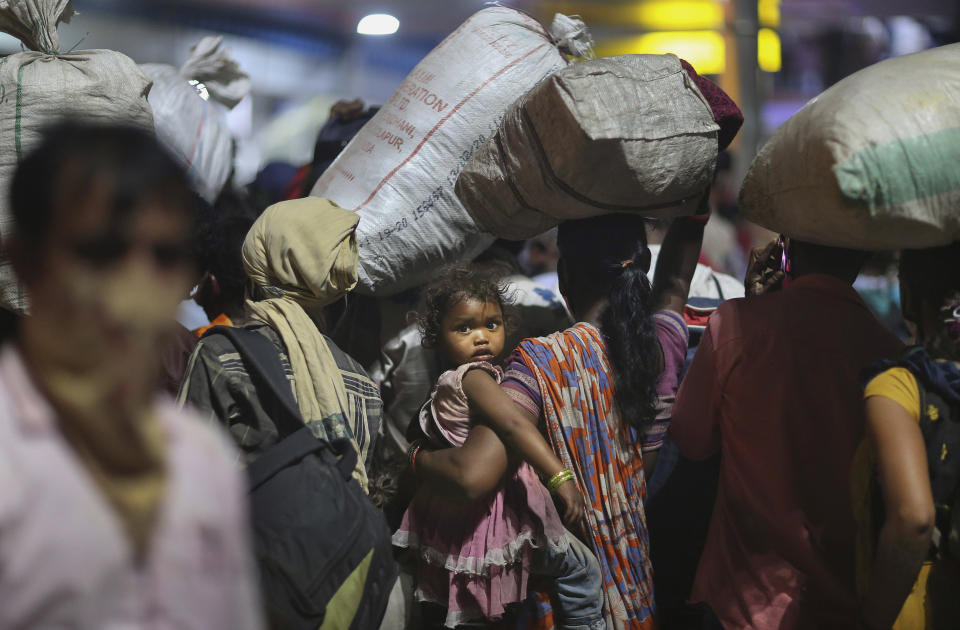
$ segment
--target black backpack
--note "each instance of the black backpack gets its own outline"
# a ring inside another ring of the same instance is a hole
[[[937,393],[927,388],[920,377],[915,375],[920,395],[920,426],[926,449],[931,487],[936,514],[933,544],[940,555],[948,556],[960,561],[960,409],[950,405]]]
[[[897,361],[882,360],[869,364],[862,374],[862,383],[864,387],[877,375],[892,367],[902,367],[909,370],[916,380],[920,402],[920,418],[919,425],[923,438],[927,456],[928,470],[935,509],[935,524],[931,556],[948,556],[960,562],[960,407],[952,406],[926,383],[919,367],[913,368],[915,359],[922,361],[921,354],[925,352],[922,346],[911,346],[904,349]],[[877,475],[873,474],[870,482],[871,506],[873,529],[871,533],[875,544],[886,517],[882,491]]]
[[[248,466],[254,551],[260,570],[261,588],[270,627],[288,630],[367,630],[379,627],[398,573],[392,552],[391,537],[382,513],[374,507],[352,475],[358,456],[348,440],[322,441],[304,424],[273,342],[257,332],[241,328],[215,327],[204,336],[219,334],[229,339],[240,355],[260,397],[274,397],[283,411],[275,420],[281,440]]]

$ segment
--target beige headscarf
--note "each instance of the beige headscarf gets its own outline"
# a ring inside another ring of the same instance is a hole
[[[274,297],[258,301],[247,300],[246,306],[252,316],[268,324],[278,332],[286,347],[293,372],[297,403],[306,422],[320,421],[337,413],[352,421],[345,387],[335,360],[317,327],[304,309],[313,311],[334,302],[354,287],[357,281],[358,252],[355,232],[359,217],[326,199],[308,197],[279,203],[268,208],[254,223],[243,244],[242,258],[249,280],[263,292]],[[360,454],[354,475],[366,492],[367,481],[363,460],[365,453]]]

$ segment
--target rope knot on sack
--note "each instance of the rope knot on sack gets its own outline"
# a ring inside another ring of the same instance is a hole
[[[232,57],[228,48],[222,46],[223,40],[222,36],[206,36],[191,48],[191,55],[178,72],[191,83],[205,101],[210,98],[230,109],[236,106],[251,91],[251,81],[249,75],[240,68],[236,60]]]
[[[68,23],[75,12],[73,6],[72,0],[0,0],[0,30],[17,38],[30,50],[53,56],[60,55],[60,44],[58,32],[58,26],[60,22]]]
[[[549,30],[556,45],[563,53],[574,57],[590,59],[594,58],[593,47],[593,39],[584,21],[578,15],[568,16],[557,12],[554,18]]]

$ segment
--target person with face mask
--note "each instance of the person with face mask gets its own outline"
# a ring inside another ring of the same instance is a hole
[[[174,322],[175,310],[191,279],[190,248],[192,196],[184,173],[149,134],[133,128],[62,124],[50,129],[37,149],[20,163],[9,195],[16,229],[3,242],[30,299],[30,314],[20,322],[13,341],[0,349],[0,627],[69,627],[99,629],[109,627],[260,628],[259,604],[248,540],[244,481],[228,438],[165,400],[157,399],[158,351]]]

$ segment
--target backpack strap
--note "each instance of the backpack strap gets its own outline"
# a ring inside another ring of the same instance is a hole
[[[951,529],[952,513],[960,486],[960,466],[956,463],[960,453],[960,417],[943,398],[936,393],[927,389],[921,379],[915,376],[920,394],[920,426],[927,452],[928,467],[935,510],[934,546],[940,551],[943,537],[947,536]]]
[[[303,420],[279,356],[279,351],[269,339],[253,330],[237,327],[217,326],[208,330],[203,336],[221,335],[227,338],[238,351],[259,395],[268,396],[279,402],[280,417],[274,418],[279,430],[281,442],[259,458],[248,467],[251,480],[251,489],[256,487],[290,464],[325,447],[329,449],[340,458],[334,464],[346,481],[350,479],[358,458],[356,451],[347,439],[333,440],[329,443],[317,438]]]
[[[868,385],[875,377],[893,367],[909,367],[905,362],[911,354],[924,348],[918,345],[911,346],[905,346],[898,354],[897,359],[876,359],[867,364],[860,374],[860,381],[861,389],[865,390]]]
[[[281,412],[280,417],[272,419],[277,423],[281,439],[300,430],[305,425],[280,359],[278,349],[269,339],[253,330],[240,327],[217,326],[208,330],[202,337],[217,335],[225,336],[238,351],[259,395],[268,395],[280,403],[279,408]]]
[[[248,466],[249,488],[251,493],[281,470],[311,454],[325,449],[327,445],[315,437],[307,426],[303,426],[296,432],[284,439],[266,452]]]
[[[711,277],[717,290],[718,298],[722,301],[726,300],[721,284],[716,274],[717,273],[713,273]]]
[[[358,458],[348,439],[343,438],[334,440],[330,443],[318,439],[307,426],[302,426],[299,430],[287,437],[248,466],[249,490],[253,491],[282,470],[311,454],[316,453],[323,458],[323,451],[328,449],[333,455],[342,454],[340,458],[333,457],[328,463],[336,469],[345,482],[350,482]]]

